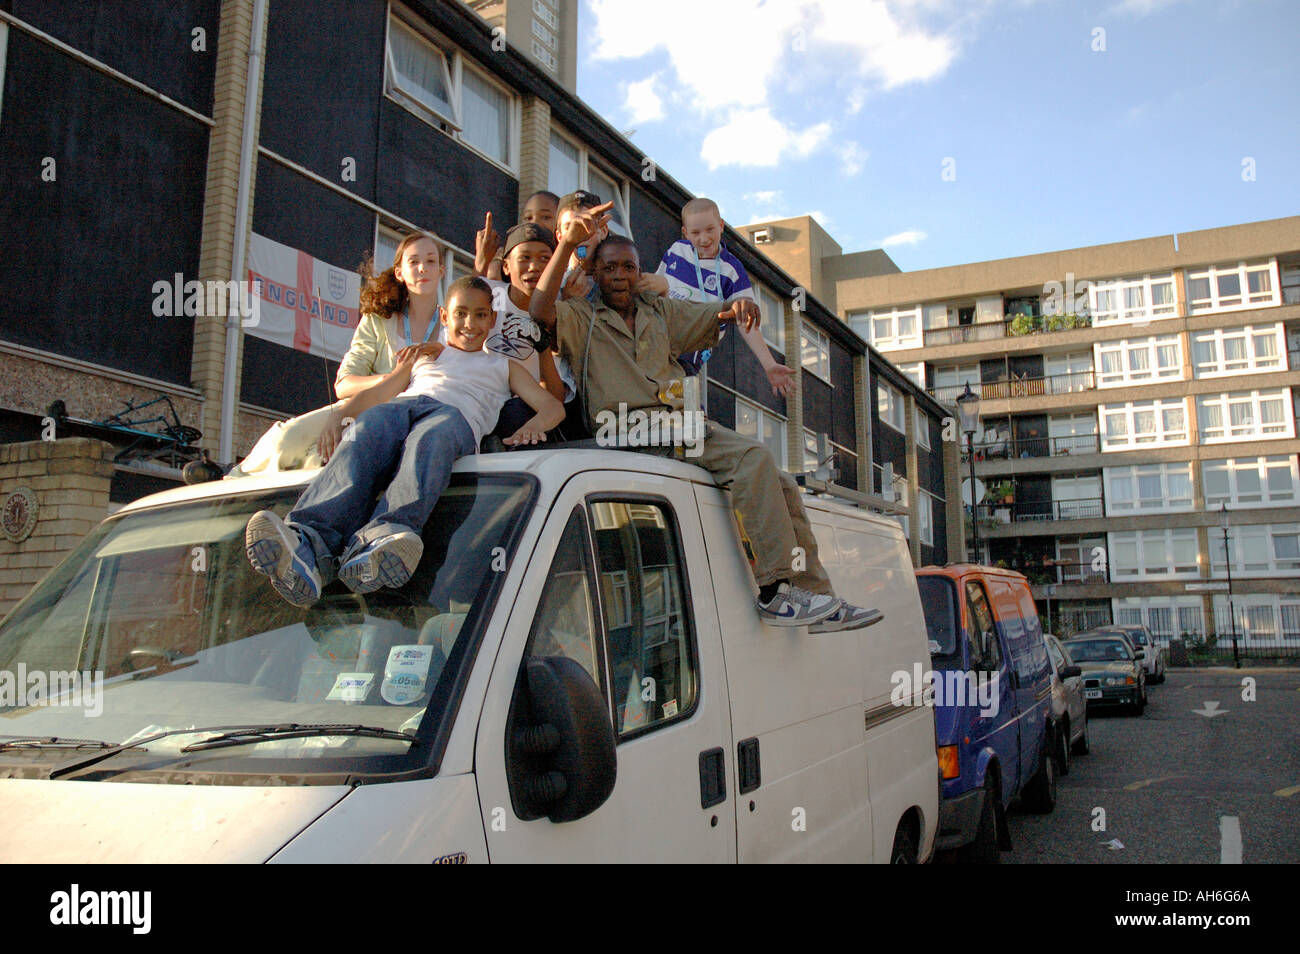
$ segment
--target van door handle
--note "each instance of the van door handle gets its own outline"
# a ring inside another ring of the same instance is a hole
[[[726,800],[725,779],[725,752],[720,746],[700,753],[699,758],[701,801],[701,807],[705,810]]]
[[[744,795],[757,789],[761,784],[761,771],[759,749],[759,741],[757,736],[738,742],[738,793]]]

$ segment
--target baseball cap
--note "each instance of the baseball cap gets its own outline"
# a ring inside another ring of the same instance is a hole
[[[503,254],[508,255],[512,249],[518,245],[530,242],[540,242],[544,244],[553,252],[556,247],[556,240],[553,232],[536,223],[520,223],[511,228],[507,233],[503,248]]]
[[[566,211],[591,208],[602,204],[600,197],[595,193],[585,190],[577,190],[562,197],[557,206],[557,218]]]

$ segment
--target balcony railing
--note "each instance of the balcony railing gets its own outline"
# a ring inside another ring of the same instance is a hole
[[[1017,459],[1100,453],[1100,438],[1098,434],[1083,434],[1044,438],[1032,438],[975,443],[975,458],[977,462],[992,459]],[[963,461],[965,455],[963,446]]]
[[[1090,370],[1035,378],[1021,378],[989,382],[971,383],[972,390],[977,392],[981,400],[1001,399],[1073,393],[1096,389],[1095,373]],[[953,404],[964,391],[966,384],[929,388],[930,394],[941,403]]]
[[[1052,501],[1032,501],[1005,503],[986,502],[980,504],[980,517],[990,524],[1036,522],[1059,520],[1093,519],[1104,516],[1103,498],[1089,498],[1074,500]]]
[[[1091,320],[1087,315],[1069,314],[1058,314],[1038,316],[1012,314],[999,321],[992,321],[924,330],[923,341],[926,346],[964,343],[974,341],[983,341],[1023,335],[1071,330],[1091,326]]]
[[[1091,562],[1083,562],[1056,560],[1044,563],[1031,560],[1011,561],[1010,568],[1024,574],[1031,585],[1079,585],[1110,582],[1107,566],[1095,568]]]

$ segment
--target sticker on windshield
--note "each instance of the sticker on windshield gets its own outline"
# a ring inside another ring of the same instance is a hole
[[[433,646],[411,644],[395,646],[389,652],[380,691],[383,699],[392,705],[407,705],[417,702],[423,694],[432,658]]]
[[[326,697],[326,701],[342,701],[346,703],[359,703],[364,701],[369,692],[374,675],[373,673],[341,673],[337,675],[333,686]]]

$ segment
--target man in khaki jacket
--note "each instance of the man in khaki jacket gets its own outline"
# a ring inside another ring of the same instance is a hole
[[[579,297],[556,303],[566,263],[574,249],[608,223],[609,202],[568,219],[558,247],[530,302],[531,317],[555,332],[558,350],[570,365],[594,433],[600,420],[637,411],[664,414],[672,410],[664,398],[683,374],[674,356],[718,344],[718,321],[740,321],[747,330],[759,322],[759,310],[751,300],[734,300],[724,305],[643,296],[636,293],[642,270],[634,243],[613,234],[596,247],[594,277],[601,296],[595,304]],[[868,626],[882,619],[880,611],[851,606],[832,594],[802,502],[797,483],[777,467],[766,446],[709,422],[700,451],[691,461],[708,470],[722,489],[730,491],[755,553],[754,575],[759,588],[757,611],[763,621],[776,626],[808,626],[813,634]],[[661,454],[672,450],[661,446],[643,449]],[[792,569],[801,561],[807,569]]]

